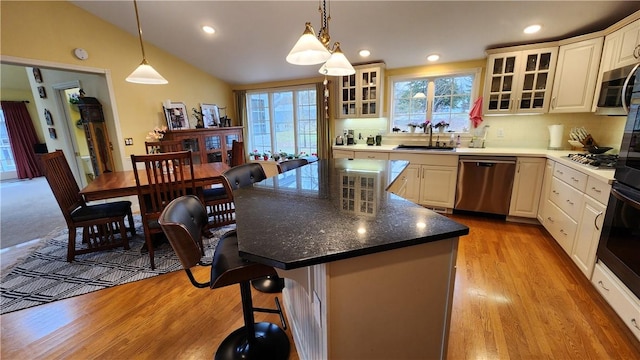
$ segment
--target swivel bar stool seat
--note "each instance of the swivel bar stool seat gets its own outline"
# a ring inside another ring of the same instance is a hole
[[[286,323],[278,299],[275,299],[277,309],[254,308],[252,302],[250,281],[261,277],[275,275],[276,271],[273,267],[245,260],[239,256],[238,243],[235,231],[231,231],[223,235],[216,246],[212,263],[210,281],[203,283],[197,281],[190,269],[197,265],[201,265],[201,251],[198,245],[202,230],[208,221],[206,210],[197,196],[187,195],[174,200],[166,206],[159,218],[159,222],[192,284],[199,288],[209,287],[213,289],[235,284],[240,285],[244,321],[245,325],[229,334],[220,345],[215,355],[215,359],[288,359],[290,348],[289,340],[283,329],[272,323],[266,322],[255,323],[253,311],[278,314],[286,331]]]

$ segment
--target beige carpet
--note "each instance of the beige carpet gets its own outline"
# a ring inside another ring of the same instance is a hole
[[[0,182],[0,248],[4,249],[19,244],[42,238],[58,228],[66,226],[62,213],[44,176],[30,180],[6,180]]]

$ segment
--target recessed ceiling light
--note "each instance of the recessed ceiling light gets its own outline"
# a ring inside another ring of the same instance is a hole
[[[370,56],[370,51],[365,49],[359,51],[359,55],[362,57],[366,57]]]
[[[427,60],[433,62],[439,60],[440,56],[436,54],[432,54],[428,56],[427,55]]]
[[[206,33],[211,34],[215,33],[215,29],[213,27],[206,25],[204,26],[202,26],[202,30]]]
[[[536,24],[537,25],[531,25],[527,27],[524,29],[524,33],[529,34],[537,33],[541,28],[541,26]]]

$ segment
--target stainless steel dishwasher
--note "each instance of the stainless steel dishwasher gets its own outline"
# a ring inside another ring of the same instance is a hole
[[[459,161],[458,176],[456,192],[455,210],[461,210],[504,215],[508,215],[510,201],[516,166],[516,157],[508,157],[460,156]]]

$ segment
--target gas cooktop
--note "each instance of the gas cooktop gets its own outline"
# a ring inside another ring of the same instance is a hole
[[[582,164],[591,168],[600,169],[614,169],[619,155],[595,154],[591,154],[577,153],[575,154],[569,154],[568,156],[569,160]]]

